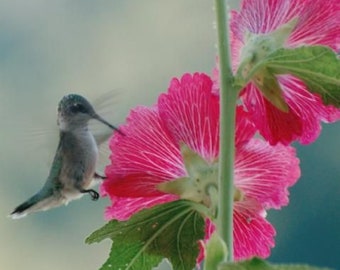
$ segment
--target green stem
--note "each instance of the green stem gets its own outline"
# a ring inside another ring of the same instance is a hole
[[[217,223],[217,228],[221,238],[227,244],[228,252],[226,259],[228,263],[233,261],[233,201],[234,187],[233,183],[234,171],[235,139],[235,112],[238,92],[233,86],[233,75],[231,67],[231,63],[229,39],[229,26],[227,18],[228,13],[226,0],[215,0],[215,4],[217,21],[218,43],[219,52],[220,74],[220,145],[219,168],[219,199]]]

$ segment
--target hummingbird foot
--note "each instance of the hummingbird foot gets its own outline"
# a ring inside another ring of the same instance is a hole
[[[90,190],[82,190],[79,192],[84,193],[89,193],[91,197],[91,198],[93,201],[97,201],[98,200],[100,196],[99,197],[99,193],[92,189],[88,189]]]
[[[94,176],[95,179],[100,179],[104,180],[107,179],[107,176],[103,176],[97,173],[95,173]]]

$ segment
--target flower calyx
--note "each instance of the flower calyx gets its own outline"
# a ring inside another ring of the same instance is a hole
[[[256,85],[258,89],[260,89],[263,95],[275,106],[280,110],[284,112],[288,112],[289,108],[283,96],[282,90],[274,73],[263,64],[269,55],[282,47],[294,29],[298,22],[298,18],[294,18],[279,28],[272,32],[267,34],[259,34],[247,33],[245,38],[246,42],[242,49],[240,63],[237,70],[235,80],[237,85],[243,87],[250,81]]]
[[[183,142],[180,147],[184,163],[188,176],[181,177],[176,179],[158,184],[157,187],[160,191],[178,195],[182,199],[190,200],[197,203],[202,204],[211,210],[210,212],[214,215],[216,214],[217,204],[217,194],[218,164],[217,160],[210,163],[205,160],[198,154],[192,150],[186,145]]]

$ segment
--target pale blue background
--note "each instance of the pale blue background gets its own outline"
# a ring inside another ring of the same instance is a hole
[[[21,269],[97,269],[104,261],[109,251],[110,242],[88,246],[83,243],[86,236],[104,223],[102,219],[104,206],[110,203],[105,199],[94,203],[87,197],[60,208],[47,212],[33,215],[21,220],[12,221],[6,217],[13,208],[39,189],[44,182],[56,143],[52,139],[52,148],[47,147],[44,140],[34,136],[32,131],[56,125],[56,105],[63,95],[70,92],[82,93],[92,99],[115,88],[120,93],[116,99],[115,112],[111,120],[117,123],[123,122],[130,108],[138,104],[152,105],[159,93],[165,91],[171,78],[187,72],[200,71],[210,73],[214,64],[216,48],[212,1],[200,0],[100,1],[80,0],[69,1],[19,0],[0,0],[0,113],[1,117],[0,166],[0,269]],[[268,218],[274,223],[277,230],[277,244],[272,253],[271,261],[282,262],[303,262],[335,267],[340,265],[339,233],[340,223],[339,205],[340,191],[340,147],[339,142],[340,124],[325,125],[321,138],[314,144],[306,147],[298,146],[303,176],[291,191],[291,204],[281,211],[271,211]]]

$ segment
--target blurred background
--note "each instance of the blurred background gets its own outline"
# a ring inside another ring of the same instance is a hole
[[[210,73],[214,64],[216,52],[213,1],[199,0],[144,1],[130,0],[103,1],[81,0],[66,1],[20,0],[0,0],[0,175],[0,269],[51,269],[98,269],[108,256],[110,241],[92,245],[85,245],[84,240],[90,233],[104,224],[103,215],[104,207],[110,203],[106,198],[93,203],[88,196],[57,209],[32,215],[20,220],[11,220],[7,216],[16,206],[40,189],[46,178],[57,143],[55,133],[47,131],[56,126],[56,106],[62,96],[71,92],[80,93],[93,100],[110,91],[118,89],[110,119],[115,124],[122,123],[130,109],[138,104],[150,105],[156,102],[158,94],[165,91],[171,78],[195,71]],[[322,136],[313,144],[308,146],[296,145],[301,159],[302,176],[298,183],[291,189],[290,204],[280,211],[270,211],[268,217],[277,230],[276,245],[269,260],[273,262],[302,262],[336,268],[340,265],[340,139],[340,123],[323,126]],[[52,142],[46,144],[44,137],[50,137]],[[165,265],[159,269],[168,269]]]

